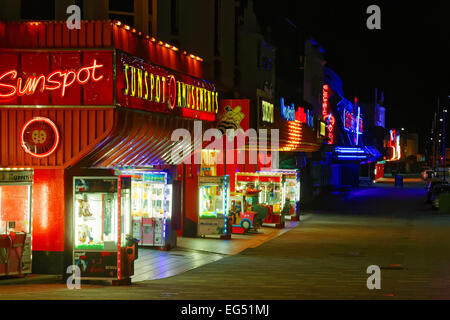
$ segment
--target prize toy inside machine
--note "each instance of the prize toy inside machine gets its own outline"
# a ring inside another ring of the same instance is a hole
[[[213,177],[203,176],[198,176],[199,190],[199,208],[198,231],[198,236],[218,235],[224,239],[231,239],[231,223],[228,218],[228,211],[230,207],[230,195],[229,176],[217,176]]]
[[[285,202],[284,183],[283,175],[280,173],[273,173],[259,172],[258,188],[262,190],[259,194],[259,201],[261,205],[265,206],[268,210],[267,217],[263,220],[263,225],[275,227],[280,228],[284,228],[284,214],[282,214]]]
[[[216,176],[217,174],[217,162],[219,154],[219,152],[215,150],[203,149],[201,154],[202,162],[200,170],[201,170],[200,175],[203,176]]]
[[[31,213],[31,199],[33,175],[32,171],[12,171],[8,172],[0,172],[0,276],[21,276],[31,273],[32,258]]]
[[[81,279],[113,280],[114,284],[131,284],[131,277],[134,273],[135,247],[136,243],[131,233],[131,177],[127,176],[118,177],[74,177],[74,217],[75,235],[73,261],[81,270]]]
[[[168,248],[175,245],[169,243],[169,237],[166,237],[168,230],[168,222],[171,218],[172,208],[172,185],[168,183],[168,176],[167,172],[133,172],[132,189],[132,208],[133,230],[133,236],[139,240],[139,244],[143,246],[156,246],[162,248]]]
[[[249,231],[252,229],[256,231],[260,226],[261,228],[262,221],[261,217],[265,216],[264,212],[261,212],[261,208],[263,211],[266,210],[259,205],[259,194],[261,190],[257,189],[257,185],[259,176],[255,173],[246,173],[236,172],[235,187],[236,192],[231,193],[231,203],[230,212],[232,219],[232,233],[236,233],[241,234]]]

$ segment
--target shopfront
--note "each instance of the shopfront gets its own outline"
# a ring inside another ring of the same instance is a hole
[[[79,265],[84,279],[127,280],[133,273],[133,262],[136,258],[134,237],[141,245],[167,249],[176,245],[176,231],[180,228],[184,203],[182,196],[183,172],[179,172],[180,154],[189,155],[194,148],[194,144],[185,144],[170,138],[176,129],[182,129],[194,136],[195,121],[201,121],[204,131],[213,124],[218,106],[218,96],[213,84],[198,77],[201,73],[201,62],[153,42],[109,22],[100,23],[100,33],[96,33],[98,25],[83,24],[82,31],[74,31],[78,41],[71,42],[65,50],[47,48],[56,28],[64,30],[62,24],[40,25],[35,30],[24,22],[23,27],[37,37],[38,44],[19,43],[13,38],[0,44],[0,119],[1,126],[0,187],[0,234],[3,234],[1,244],[6,248],[19,231],[27,235],[22,256],[22,273],[28,270],[30,256],[27,246],[32,248],[33,273],[64,274],[69,265]],[[15,24],[0,25],[0,31],[19,32]],[[0,259],[5,260],[6,252],[0,248]],[[138,56],[111,48],[126,49]],[[9,259],[9,270],[14,267],[15,262]],[[92,36],[95,41],[89,50],[89,42]],[[17,195],[13,198],[7,196],[12,193]]]
[[[278,104],[277,102],[274,107],[273,116],[269,120],[262,115],[258,120],[258,124],[259,128],[279,129],[279,167],[275,168],[268,166],[260,166],[258,172],[264,181],[260,181],[260,185],[265,187],[269,192],[261,192],[261,196],[262,201],[269,202],[276,204],[273,209],[275,219],[269,223],[278,225],[285,220],[298,220],[300,215],[302,199],[308,192],[312,193],[313,185],[308,182],[311,175],[310,168],[307,163],[310,159],[312,154],[320,149],[325,137],[325,122],[322,121],[322,116],[314,115],[312,111],[307,108],[301,106],[297,106],[281,97]],[[278,213],[281,218],[275,218]]]

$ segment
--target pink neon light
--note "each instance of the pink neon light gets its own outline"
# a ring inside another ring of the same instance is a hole
[[[322,111],[323,119],[326,120],[328,119],[326,127],[328,132],[328,144],[333,144],[334,142],[334,130],[335,120],[334,116],[330,113],[329,112],[329,107],[330,89],[328,85],[324,85],[323,88],[323,98]]]

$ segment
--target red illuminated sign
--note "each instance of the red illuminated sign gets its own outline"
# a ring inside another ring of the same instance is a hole
[[[21,144],[25,152],[34,157],[43,158],[52,154],[58,146],[60,139],[56,125],[49,119],[44,117],[36,117],[26,123],[22,129],[20,138],[21,140]]]
[[[356,133],[357,125],[357,121],[355,116],[351,113],[346,110],[344,110],[345,124],[345,129],[351,131],[355,131]],[[363,132],[363,121],[360,117],[359,122],[358,132],[361,133]]]
[[[322,112],[323,118],[326,123],[326,127],[328,132],[328,144],[333,144],[334,142],[334,131],[335,119],[331,112],[330,114],[329,111],[329,99],[331,94],[331,90],[328,85],[324,85],[323,88],[323,99]]]
[[[30,76],[26,79],[18,76],[18,71],[15,69],[10,70],[0,75],[0,99],[6,99],[16,96],[31,95],[35,94],[38,89],[39,92],[59,90],[60,96],[64,97],[66,93],[66,89],[73,85],[76,81],[78,84],[83,85],[90,81],[97,82],[103,79],[103,77],[98,70],[104,66],[101,64],[97,64],[97,60],[94,59],[91,65],[83,67],[77,70],[73,69],[63,70],[57,70],[46,76],[43,74]],[[6,81],[10,80],[15,80],[17,77],[16,85]]]
[[[215,121],[219,106],[218,92],[215,91],[215,87],[212,83],[154,65],[137,58],[128,55],[122,52],[118,52],[116,64],[117,90],[117,96],[116,100],[119,105],[126,107],[148,111],[174,114],[184,117],[193,118],[210,121]]]

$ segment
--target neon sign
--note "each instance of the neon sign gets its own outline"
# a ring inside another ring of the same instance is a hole
[[[390,132],[388,144],[388,148],[392,148],[392,157],[388,160],[386,161],[396,161],[400,160],[401,156],[400,141],[400,135],[396,133],[396,129],[391,129]]]
[[[299,107],[295,114],[295,120],[302,122],[300,123],[305,123],[312,128],[314,128],[314,116],[311,110],[305,109],[301,107]]]
[[[362,134],[363,130],[363,121],[361,117],[360,116],[359,121],[357,121],[357,117],[355,117],[352,113],[347,110],[344,110],[344,120],[345,118],[344,125],[344,129],[347,131],[356,132],[357,128],[358,130],[358,134]]]
[[[123,69],[125,80],[125,85],[123,91],[124,95],[167,105],[171,109],[176,108],[174,106],[209,112],[218,113],[218,92],[213,91],[197,86],[189,84],[176,80],[174,75],[162,75],[150,72],[146,70],[127,64],[123,64]]]
[[[43,158],[52,154],[58,146],[60,139],[56,125],[49,119],[44,117],[35,117],[23,126],[20,137],[22,146],[25,152],[36,158]]]
[[[296,119],[296,113],[293,102],[291,105],[285,105],[284,102],[284,98],[280,98],[281,110],[282,116],[285,120],[290,121],[295,121]]]
[[[272,123],[274,122],[274,116],[273,109],[274,111],[274,106],[273,104],[266,101],[262,100],[262,121]]]
[[[0,99],[4,99],[11,98],[15,96],[32,95],[37,91],[41,92],[59,90],[61,97],[64,97],[66,93],[66,89],[74,85],[75,81],[80,85],[84,85],[90,81],[97,82],[103,79],[103,75],[96,76],[96,71],[104,66],[100,64],[97,64],[97,60],[93,60],[92,64],[81,68],[77,70],[71,69],[63,71],[61,70],[57,70],[46,76],[42,74],[38,76],[29,76],[26,80],[21,77],[18,77],[18,71],[15,69],[10,70],[0,75]],[[3,80],[14,80],[17,78],[16,86],[15,84],[2,83]]]
[[[323,95],[322,114],[323,118],[326,123],[326,127],[328,132],[328,144],[333,144],[334,142],[334,131],[335,119],[332,113],[328,113],[329,108],[329,104],[330,92],[331,90],[328,85],[324,85],[323,88]]]

